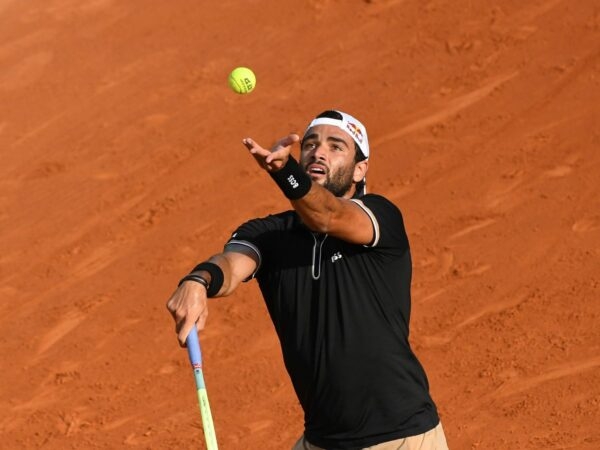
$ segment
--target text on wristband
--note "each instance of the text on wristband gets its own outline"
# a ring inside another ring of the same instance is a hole
[[[298,186],[299,188],[299,183],[298,183],[293,175],[290,175],[287,179],[287,180],[293,189],[296,189]]]

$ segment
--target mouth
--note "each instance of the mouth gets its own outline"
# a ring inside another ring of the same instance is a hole
[[[312,177],[317,178],[321,177],[326,176],[327,172],[327,168],[323,165],[318,163],[312,163],[307,166],[306,170],[308,174]]]

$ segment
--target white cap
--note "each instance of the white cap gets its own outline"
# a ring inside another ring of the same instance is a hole
[[[370,151],[366,129],[362,123],[352,116],[343,112],[335,110],[330,110],[321,114],[311,122],[307,128],[307,130],[318,125],[331,125],[336,126],[350,135],[358,146],[361,152],[367,160],[369,157]],[[330,117],[332,116],[336,116],[340,118]]]

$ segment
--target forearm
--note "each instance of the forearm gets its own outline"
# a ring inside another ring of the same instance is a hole
[[[337,215],[340,215],[343,207],[342,201],[334,196],[331,192],[311,180],[309,176],[294,158],[290,156],[285,165],[280,170],[269,172],[272,178],[290,201],[306,225],[312,230],[316,232],[328,232]]]
[[[330,192],[315,182],[311,182],[312,186],[308,193],[300,199],[291,201],[293,207],[301,218],[304,224],[313,231],[321,233],[328,233],[336,229],[336,221],[338,217],[342,215],[343,200],[336,197]]]
[[[318,183],[312,181],[310,176],[290,154],[292,144],[299,140],[298,135],[292,134],[278,141],[270,151],[261,147],[250,138],[246,138],[242,141],[258,163],[261,168],[267,171],[285,195],[289,199],[303,221],[310,229],[316,232],[326,233],[349,242],[366,245],[372,241],[374,229],[368,214],[358,205],[346,198],[339,198]],[[353,192],[349,191],[347,197]]]
[[[232,293],[239,283],[235,283],[232,275],[233,271],[230,263],[227,258],[220,254],[218,254],[211,257],[203,263],[197,266],[191,271],[189,275],[199,277],[207,282],[207,288],[210,297],[224,297]],[[214,265],[208,269],[198,268],[208,264],[206,263]],[[191,281],[194,281],[193,277],[190,277]],[[218,282],[218,286],[214,285]]]
[[[230,246],[224,252],[213,256],[196,267],[201,269],[191,271],[191,275],[196,275],[204,278],[209,286],[209,297],[224,297],[230,295],[240,284],[244,280],[248,278],[253,274],[257,267],[258,259],[252,252],[245,247],[239,247],[233,248]],[[202,269],[203,265],[206,269]]]

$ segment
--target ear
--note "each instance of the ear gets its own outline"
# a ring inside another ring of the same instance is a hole
[[[364,160],[355,164],[353,176],[353,181],[356,183],[360,182],[365,176],[367,172],[368,168],[368,160]]]

